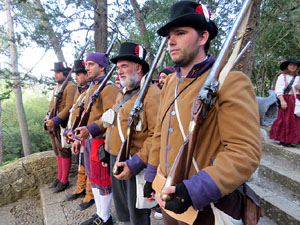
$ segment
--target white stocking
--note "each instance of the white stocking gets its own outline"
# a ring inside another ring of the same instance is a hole
[[[105,222],[109,219],[110,215],[110,209],[112,198],[112,193],[111,193],[107,195],[100,195],[99,189],[95,188],[92,188],[92,191],[93,193],[96,206],[97,215]]]

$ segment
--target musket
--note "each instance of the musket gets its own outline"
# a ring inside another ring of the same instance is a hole
[[[84,106],[86,95],[81,101],[79,105],[78,104],[79,111],[77,116],[76,116],[71,128],[71,131],[75,130],[77,127],[81,127],[79,125],[85,124],[84,127],[88,121],[89,116],[89,112],[87,115],[84,115],[85,117],[84,121],[81,122],[82,117],[83,117]],[[113,39],[107,49],[105,53],[108,57],[110,53],[117,38],[117,35],[114,35]],[[100,93],[103,88],[104,88],[106,83],[110,78],[112,74],[112,72],[108,78],[107,77],[102,81],[105,81],[105,83],[102,82],[100,86],[102,85],[102,88],[99,93]],[[89,87],[89,90],[92,86],[92,82]],[[94,101],[91,106],[92,107],[93,103],[94,105]],[[108,74],[107,75],[108,77]],[[86,120],[86,123],[85,122]]]
[[[71,76],[74,70],[75,65],[73,65],[71,69],[68,74],[68,75],[62,84],[59,90],[54,96],[54,106],[48,115],[48,119],[47,116],[45,120],[48,120],[56,116],[57,115],[58,105],[62,98],[63,92],[68,83],[71,78]],[[79,60],[83,55],[88,45],[89,45],[90,39],[88,39],[86,43],[80,53],[76,59],[77,60]],[[44,124],[44,129],[47,130],[47,127],[45,123]]]
[[[168,174],[164,188],[177,184],[181,183],[184,179],[188,179],[190,169],[199,132],[202,124],[207,116],[209,111],[214,105],[217,98],[217,92],[219,84],[217,80],[220,73],[224,65],[228,55],[232,48],[233,43],[237,32],[246,13],[250,10],[251,0],[246,0],[243,5],[222,47],[220,52],[207,77],[204,83],[197,94],[194,100],[191,113],[191,117],[188,130],[188,133],[184,142],[180,148],[178,153],[171,168],[170,173]],[[174,196],[171,194],[162,194],[161,198],[165,201],[171,200]]]
[[[246,45],[244,47],[240,52],[236,58],[233,64],[232,68],[239,62],[241,58],[245,53],[248,48],[251,47],[252,44],[251,41],[248,41]]]
[[[85,95],[78,106],[79,110],[77,115],[76,116],[74,121],[71,127],[71,131],[75,130],[78,126],[84,110],[84,104],[86,96],[87,95]],[[92,81],[91,83],[87,91],[91,89],[92,85]],[[85,94],[87,94],[86,92]]]
[[[116,66],[115,64],[107,74],[104,79],[95,91],[90,97],[89,102],[86,109],[83,114],[81,118],[79,124],[78,122],[78,127],[86,126],[87,125],[91,110],[93,106],[100,94],[103,89],[104,89],[107,82],[111,77],[113,73],[116,68]]]
[[[167,41],[167,37],[164,37],[161,42],[160,46],[149,71],[146,76],[142,89],[141,89],[133,107],[129,114],[127,133],[127,134],[126,138],[122,144],[119,152],[116,159],[115,165],[114,165],[112,173],[115,175],[117,175],[121,173],[123,169],[123,167],[119,167],[116,165],[120,162],[123,162],[129,159],[130,149],[132,142],[132,137],[140,118],[140,113],[142,112],[143,108],[143,102],[147,92],[149,86],[152,80],[152,76],[156,68],[161,55],[164,49],[164,47]]]

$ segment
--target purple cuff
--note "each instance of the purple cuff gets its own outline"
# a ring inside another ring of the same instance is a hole
[[[145,180],[152,183],[155,177],[157,172],[157,168],[158,168],[157,166],[153,166],[149,164],[148,163],[146,170],[145,176]]]
[[[146,167],[146,166],[139,156],[136,154],[134,154],[130,160],[126,160],[127,165],[132,173],[135,175],[137,175],[140,171]]]
[[[87,128],[92,136],[92,137],[96,137],[101,134],[101,131],[97,124],[94,122],[88,126],[87,127]]]
[[[71,131],[71,129],[65,129],[63,135],[63,136],[67,136],[65,135]]]
[[[188,180],[184,180],[183,182],[188,190],[190,196],[193,202],[193,206],[195,210],[199,210],[205,206],[212,202],[214,202],[222,197],[219,189],[216,184],[207,172],[206,172],[202,170],[195,175],[194,175],[189,179]]]
[[[55,126],[61,125],[60,124],[64,121],[62,119],[57,116],[53,117],[51,120],[54,122]]]
[[[75,136],[74,137],[73,139],[81,142],[81,140]]]

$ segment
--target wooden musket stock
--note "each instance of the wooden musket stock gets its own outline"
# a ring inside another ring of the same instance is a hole
[[[125,161],[130,158],[129,157],[130,149],[132,140],[133,132],[135,132],[135,128],[138,123],[140,118],[139,117],[143,109],[143,102],[147,92],[149,86],[152,80],[152,76],[156,68],[159,61],[160,57],[164,50],[165,45],[167,41],[167,37],[164,37],[161,42],[160,46],[149,71],[147,74],[142,88],[129,115],[128,123],[128,127],[126,139],[122,145],[117,157],[113,170],[113,174],[116,175],[120,174],[122,172],[123,168],[117,168],[117,163]],[[122,156],[126,156],[125,158]]]
[[[236,34],[240,26],[245,15],[250,8],[251,0],[246,0],[243,4],[239,14],[230,31],[221,49],[221,50],[206,79],[200,90],[196,96],[193,103],[190,122],[187,136],[176,157],[172,167],[169,174],[168,174],[164,188],[177,184],[181,183],[184,179],[188,179],[193,157],[199,131],[210,109],[214,106],[217,96],[217,92],[219,84],[217,80],[220,73],[224,65],[228,55],[232,48],[233,42]],[[162,200],[167,201],[171,200],[173,197],[173,195],[165,194],[161,195]]]

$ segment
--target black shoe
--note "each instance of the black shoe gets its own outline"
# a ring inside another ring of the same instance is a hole
[[[78,205],[77,209],[82,210],[84,210],[93,205],[95,201],[93,200],[95,199],[92,199],[88,202],[83,202],[83,201]]]
[[[66,195],[65,198],[66,201],[71,201],[76,199],[81,196],[85,194],[85,190],[80,193],[70,194],[68,194]]]
[[[97,215],[95,216],[97,216],[94,220],[92,225],[113,225],[112,217],[110,216],[108,220],[105,222],[103,222],[102,218],[101,218]]]
[[[93,225],[93,222],[94,220],[97,216],[97,214],[93,214],[92,217],[80,224],[81,225]]]
[[[55,180],[52,184],[48,185],[48,188],[55,188],[58,184],[60,181],[59,179],[55,179]]]
[[[69,187],[69,182],[68,182],[65,184],[63,184],[63,183],[59,181],[58,185],[53,189],[53,193],[57,193],[63,191],[67,188]]]

